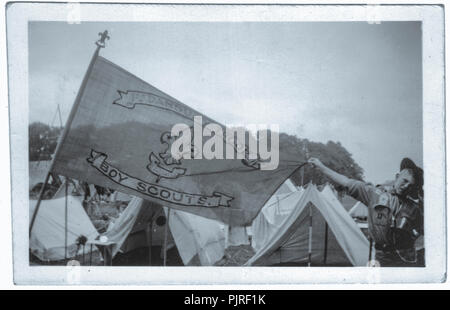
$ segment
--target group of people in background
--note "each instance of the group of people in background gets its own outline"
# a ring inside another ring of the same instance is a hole
[[[110,189],[97,185],[93,185],[96,192],[92,193],[88,183],[86,182],[80,182],[80,186],[82,189],[84,193],[84,201],[88,202],[93,200],[96,201],[108,201],[111,199],[112,195],[114,192],[114,190]]]

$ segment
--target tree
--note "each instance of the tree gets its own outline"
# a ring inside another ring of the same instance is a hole
[[[306,162],[308,157],[317,157],[327,166],[337,172],[354,179],[363,180],[363,170],[353,159],[351,154],[338,142],[329,141],[325,144],[317,142],[313,142],[306,139],[302,139],[294,135],[290,135],[283,133],[279,133],[279,139],[280,147],[289,153],[298,155],[298,162]],[[29,161],[46,160],[51,159],[51,154],[53,154],[57,144],[58,138],[62,131],[62,127],[51,127],[42,123],[36,122],[29,125]],[[334,183],[324,175],[309,165],[306,165],[290,177],[299,185],[311,182],[317,184],[322,184],[326,182]],[[80,135],[85,136],[87,140],[84,142],[89,143],[90,136],[89,133],[93,129],[89,126],[84,126],[76,129],[81,131]],[[127,123],[113,128],[105,128],[108,132],[124,130],[122,127],[128,127],[131,123]],[[142,126],[142,124],[137,123],[132,126]]]
[[[29,125],[29,161],[47,160],[51,159],[51,154],[53,154],[55,150],[59,136],[62,131],[62,127],[51,127],[47,125],[40,122],[35,122]]]
[[[313,142],[306,139],[301,139],[296,136],[280,133],[280,146],[282,145],[290,150],[290,152],[297,152],[299,156],[297,160],[306,162],[309,157],[315,157],[319,159],[328,167],[339,173],[351,178],[359,180],[363,180],[363,170],[353,159],[351,154],[338,142],[329,141],[325,144],[317,142]],[[330,179],[309,165],[306,165],[291,176],[291,179],[299,185],[306,184],[310,182],[317,184],[321,184],[328,182],[336,186]]]

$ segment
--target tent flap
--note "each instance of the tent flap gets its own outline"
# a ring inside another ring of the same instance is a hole
[[[206,266],[211,266],[223,257],[225,249],[225,242],[226,226],[218,221],[205,218],[192,214],[170,208],[169,226],[179,253],[185,265],[192,264],[193,260],[201,265]],[[169,210],[164,207],[166,214],[168,214]]]

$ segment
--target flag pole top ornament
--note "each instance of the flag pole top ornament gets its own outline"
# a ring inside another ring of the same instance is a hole
[[[100,39],[94,43],[100,48],[104,48],[105,46],[105,40],[108,39],[109,41],[110,37],[108,36],[108,32],[106,29],[103,33],[101,32],[98,33],[98,34],[100,37]]]

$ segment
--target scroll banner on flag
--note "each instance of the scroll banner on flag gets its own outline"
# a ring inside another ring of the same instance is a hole
[[[155,202],[162,205],[220,221],[233,226],[241,226],[250,224],[273,193],[299,166],[292,163],[298,160],[297,154],[286,152],[280,147],[279,164],[276,170],[263,170],[246,163],[241,159],[172,159],[170,152],[174,137],[169,134],[173,126],[182,123],[190,127],[194,127],[194,116],[202,116],[204,126],[214,121],[152,86],[102,57],[97,56],[87,77],[85,87],[78,103],[74,105],[70,126],[54,160],[53,172],[76,179],[99,185]]]

